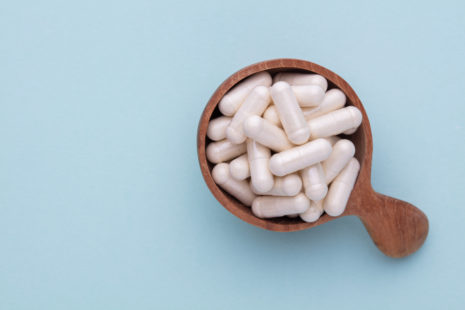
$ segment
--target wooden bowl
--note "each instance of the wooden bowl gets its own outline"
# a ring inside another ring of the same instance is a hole
[[[426,238],[428,231],[428,220],[424,213],[409,203],[380,194],[374,191],[371,184],[371,172],[373,143],[370,124],[364,108],[359,98],[349,84],[339,76],[331,71],[317,64],[302,60],[292,59],[275,59],[254,64],[244,68],[233,74],[220,85],[208,102],[199,121],[197,139],[198,157],[201,170],[207,185],[218,201],[229,211],[241,219],[251,224],[265,229],[284,232],[302,230],[323,224],[336,218],[325,214],[317,221],[313,223],[307,223],[298,218],[292,218],[284,217],[268,219],[262,219],[253,215],[250,207],[245,206],[218,186],[214,181],[211,174],[213,165],[206,160],[206,146],[210,141],[206,136],[209,120],[218,117],[220,113],[217,106],[222,97],[235,85],[249,76],[262,71],[267,71],[272,74],[287,71],[313,73],[320,74],[328,80],[328,89],[338,88],[344,92],[347,97],[347,105],[353,105],[362,111],[363,120],[356,133],[345,137],[352,141],[356,148],[355,156],[361,164],[360,172],[344,213],[339,217],[353,215],[360,218],[377,247],[385,254],[392,257],[402,257],[413,253],[422,245]]]

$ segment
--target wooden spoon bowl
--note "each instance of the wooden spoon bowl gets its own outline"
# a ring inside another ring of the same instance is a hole
[[[199,122],[197,138],[198,157],[201,170],[208,187],[219,202],[228,210],[241,219],[251,224],[265,229],[282,232],[304,230],[327,222],[336,218],[323,214],[319,220],[313,223],[307,223],[298,218],[292,218],[284,217],[268,219],[262,219],[252,215],[251,208],[244,205],[219,187],[214,181],[211,174],[213,165],[206,160],[206,146],[210,141],[206,135],[210,119],[218,117],[220,113],[217,106],[222,97],[234,86],[242,80],[258,72],[267,71],[272,74],[285,71],[315,73],[324,76],[328,81],[328,89],[338,88],[344,92],[347,97],[347,105],[353,105],[362,111],[363,119],[361,125],[355,133],[345,137],[352,141],[356,148],[355,156],[359,161],[361,166],[359,175],[344,212],[341,216],[355,215],[360,218],[377,247],[385,254],[392,257],[402,257],[413,253],[423,244],[428,233],[428,220],[424,213],[414,206],[406,202],[383,195],[374,191],[371,184],[371,171],[373,142],[369,121],[361,101],[348,83],[335,73],[319,65],[307,61],[292,59],[276,59],[257,63],[242,69],[232,75],[221,84],[210,99],[204,110]]]

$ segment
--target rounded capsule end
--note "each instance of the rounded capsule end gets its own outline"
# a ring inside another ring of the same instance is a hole
[[[312,202],[308,210],[300,215],[301,219],[306,222],[313,222],[317,221],[320,217],[322,215],[323,211],[321,204],[321,202],[316,202],[318,203]]]
[[[271,157],[269,163],[269,168],[272,173],[273,174],[277,176],[283,176],[286,174],[282,171],[281,166],[282,168],[282,159],[279,155],[279,153],[272,156]]]
[[[300,195],[295,196],[295,201],[294,199],[296,213],[300,213],[298,214],[305,212],[310,206],[310,200],[302,193],[298,194]]]
[[[249,174],[249,166],[238,160],[232,160],[229,165],[230,169],[230,172],[231,176],[237,180],[243,180],[247,178]]]
[[[352,157],[355,153],[355,148],[354,143],[347,139],[342,139],[340,140],[334,144],[334,149],[337,149],[341,151],[346,154],[351,154],[350,157]]]
[[[252,213],[256,216],[260,218],[263,218],[263,215],[261,211],[261,201],[260,197],[258,197],[254,199],[252,205]]]
[[[307,142],[310,136],[310,128],[307,126],[305,126],[291,133],[289,133],[288,138],[291,142],[297,145],[299,145],[303,144]]]
[[[331,89],[326,92],[326,96],[331,97],[334,99],[332,100],[339,102],[341,107],[345,105],[346,100],[346,96],[345,95],[341,90],[337,88],[332,88],[334,89]]]
[[[293,196],[297,195],[300,191],[302,187],[302,182],[301,178],[297,175],[293,174],[286,177],[285,176],[284,183],[284,189],[285,193],[289,196]]]
[[[305,193],[307,197],[313,201],[317,202],[323,199],[326,195],[328,191],[328,188],[326,184],[316,184],[308,188],[306,188]]]
[[[346,108],[350,111],[352,117],[353,123],[354,126],[352,127],[357,127],[361,124],[362,120],[362,115],[361,111],[357,108],[353,106],[350,106]]]
[[[262,129],[262,120],[259,116],[255,115],[248,117],[245,121],[243,125],[244,131],[246,135],[247,136],[251,137],[250,136],[255,134],[261,131]]]
[[[326,213],[330,216],[334,216],[332,217],[338,216],[342,214],[345,208],[341,207],[341,205],[339,202],[332,199],[325,199],[324,205],[324,209]]]
[[[259,193],[265,193],[269,191],[273,188],[274,183],[274,179],[271,177],[263,176],[259,176],[261,177],[254,177],[252,180],[253,188]]]
[[[235,144],[239,144],[243,143],[246,139],[246,136],[241,132],[232,127],[228,127],[226,130],[226,136],[228,140]]]
[[[216,164],[220,162],[221,162],[219,155],[216,149],[216,145],[215,143],[210,143],[207,147],[206,149],[206,153],[207,159],[211,162]]]
[[[215,182],[220,185],[225,183],[229,178],[229,169],[228,164],[224,163],[220,163],[215,166],[212,171],[212,176]]]
[[[319,85],[309,85],[309,87],[308,88],[314,103],[315,103],[314,106],[316,106],[322,102],[324,98],[325,94],[325,90]],[[326,86],[327,88],[327,83]]]
[[[290,86],[287,82],[282,81],[278,81],[271,87],[270,91],[272,96],[274,95],[272,94],[282,93],[280,92],[289,91],[287,90],[291,87]]]
[[[218,106],[221,113],[226,116],[232,116],[236,112],[234,103],[231,97],[226,94],[220,101]]]
[[[258,86],[254,88],[253,92],[263,99],[267,99],[269,96],[269,88],[265,86]]]

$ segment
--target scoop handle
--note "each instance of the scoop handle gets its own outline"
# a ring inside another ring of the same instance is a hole
[[[411,254],[418,250],[424,242],[427,236],[429,227],[428,219],[424,213],[410,203],[377,193],[373,191],[369,196],[368,200],[363,202],[364,208],[360,208],[357,213],[367,230],[375,244],[385,255],[398,258],[406,256]]]

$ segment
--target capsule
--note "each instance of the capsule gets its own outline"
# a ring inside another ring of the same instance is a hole
[[[261,116],[269,104],[270,102],[270,97],[268,87],[262,86],[257,86],[251,91],[233,117],[226,131],[226,135],[228,139],[234,143],[239,144],[245,142],[246,138],[243,128],[243,123],[249,116],[253,115],[257,115]]]
[[[251,181],[254,188],[261,192],[266,192],[272,189],[274,183],[274,179],[269,169],[269,163],[271,155],[270,150],[266,147],[253,140],[249,139],[247,141],[247,150],[248,158],[250,169]]]
[[[263,115],[263,118],[271,123],[276,126],[280,128],[282,128],[281,122],[279,118],[278,114],[274,105],[270,105],[265,111]]]
[[[246,151],[246,143],[239,144],[235,144],[225,138],[224,140],[219,141],[215,142],[211,142],[206,149],[206,155],[208,160],[213,163],[218,163],[222,162],[227,161],[245,153]]]
[[[310,202],[310,207],[305,212],[300,214],[300,217],[303,221],[308,222],[315,222],[320,218],[324,211],[323,206],[323,200],[321,200],[317,202],[313,201]]]
[[[236,180],[231,177],[229,165],[226,163],[220,163],[215,166],[212,171],[212,176],[216,184],[217,184],[234,197],[247,206],[251,206],[256,196],[252,191],[247,181],[243,180],[243,181]]]
[[[326,182],[325,174],[321,163],[318,163],[303,169],[301,172],[301,176],[302,178],[306,196],[313,201],[320,201],[326,196],[328,189]]]
[[[317,85],[321,87],[326,92],[328,85],[327,80],[323,76],[315,74],[303,73],[298,73],[284,72],[276,74],[274,78],[274,82],[282,81],[286,82],[291,85]]]
[[[355,183],[358,173],[360,169],[360,165],[356,158],[352,158],[346,166],[341,172],[334,180],[330,186],[328,193],[324,201],[324,209],[327,214],[331,216],[338,216],[342,214],[345,209]]]
[[[303,114],[307,121],[318,117],[341,108],[345,106],[346,100],[346,96],[341,90],[337,89],[332,89],[327,91],[320,105],[316,107],[312,108],[302,108]]]
[[[293,143],[298,145],[307,142],[310,136],[310,130],[301,109],[293,92],[288,83],[284,82],[278,82],[272,86],[270,92],[281,122],[289,140]]]
[[[323,100],[325,96],[325,92],[320,86],[316,85],[295,85],[291,86],[294,93],[300,106],[303,107],[314,107],[319,105]]]
[[[324,139],[316,139],[318,140],[311,141],[301,146],[295,147],[272,156],[270,162],[270,169],[273,174],[277,176],[283,176],[295,172],[324,160],[329,157],[332,148],[330,143]]]
[[[352,128],[343,132],[345,135],[351,135],[357,131],[358,127],[353,127],[355,128]]]
[[[362,115],[359,109],[353,106],[349,106],[329,113],[309,121],[308,122],[309,127],[312,134],[312,138],[322,138],[340,134],[349,129],[359,126],[362,120]]]
[[[274,184],[272,189],[266,192],[259,192],[252,184],[252,191],[257,194],[269,196],[295,196],[301,191],[302,187],[302,181],[300,177],[296,174],[290,174],[283,177],[274,177]]]
[[[292,148],[293,144],[289,141],[286,135],[283,130],[264,119],[258,116],[250,116],[244,123],[244,132],[246,136],[273,150],[273,151],[280,152]]]
[[[236,158],[229,163],[230,171],[231,176],[235,179],[238,180],[244,180],[249,177],[250,177],[250,172],[248,160],[248,154],[244,154]]]
[[[224,95],[219,104],[219,109],[222,114],[226,116],[230,116],[234,115],[241,105],[249,93],[257,86],[271,86],[272,79],[269,73],[264,71],[253,75],[247,78],[238,84],[225,95]]]
[[[262,218],[266,218],[279,217],[288,215],[299,214],[304,212],[310,207],[310,201],[302,192],[296,196],[292,197],[262,196],[258,196],[253,202],[252,207],[252,211],[257,217]]]
[[[342,170],[347,164],[355,154],[355,147],[353,143],[349,140],[345,139],[341,139],[336,143],[334,145],[331,154],[322,164],[325,174],[326,180],[326,184],[331,183],[334,179]]]
[[[217,141],[222,140],[226,138],[226,130],[230,123],[232,118],[224,116],[220,116],[220,117],[214,119],[209,122],[207,130],[207,137],[213,141]]]

